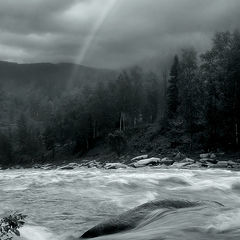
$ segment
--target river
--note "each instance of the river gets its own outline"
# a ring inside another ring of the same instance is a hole
[[[215,169],[209,170],[189,170],[148,168],[113,170],[91,169],[80,168],[73,170],[38,170],[34,169],[20,170],[8,170],[0,171],[0,214],[18,210],[28,216],[26,225],[21,230],[21,238],[28,240],[67,240],[78,239],[84,232],[102,221],[115,216],[144,203],[155,200],[174,199],[193,201],[202,201],[207,203],[197,207],[171,210],[166,214],[153,213],[158,217],[149,216],[149,221],[137,228],[116,234],[95,238],[105,240],[156,240],[167,239],[171,240],[230,239],[240,239],[240,173],[232,171]]]

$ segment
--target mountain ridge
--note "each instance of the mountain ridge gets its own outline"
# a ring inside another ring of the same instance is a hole
[[[112,80],[114,80],[117,75],[117,71],[105,69],[101,69],[70,63],[19,63],[4,61],[0,61],[0,85],[5,89],[10,92],[15,90],[15,88],[26,89],[26,88],[39,89],[43,91],[51,90],[47,95],[59,94],[59,92],[64,92],[64,90],[69,89],[69,83],[71,80],[71,88],[79,88],[85,85],[89,85],[91,87],[99,83],[106,83]]]

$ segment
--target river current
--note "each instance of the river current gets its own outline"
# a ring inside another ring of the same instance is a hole
[[[233,239],[240,240],[240,172],[216,169],[208,170],[190,170],[146,168],[135,169],[109,170],[80,168],[73,170],[38,170],[34,169],[20,170],[8,170],[0,171],[0,216],[9,212],[18,211],[27,215],[27,223],[21,230],[21,239],[30,240],[71,240],[78,239],[84,232],[103,221],[149,201],[172,199],[197,202],[201,201],[205,204],[190,208],[172,209],[166,212],[160,209],[152,213],[144,219],[144,223],[133,229],[115,234],[95,238],[105,240],[158,240],[167,239],[172,240]]]

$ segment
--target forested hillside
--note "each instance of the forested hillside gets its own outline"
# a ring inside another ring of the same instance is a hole
[[[185,142],[191,150],[194,147],[203,147],[207,149],[214,150],[218,148],[231,149],[239,149],[240,100],[240,35],[237,31],[233,33],[227,32],[218,33],[214,36],[212,48],[205,53],[198,56],[197,52],[193,49],[183,50],[180,58],[176,56],[170,72],[168,95],[167,126],[167,130],[171,137],[175,139],[174,146],[181,145]]]
[[[148,126],[154,126],[153,137],[149,140],[138,138],[142,145],[149,145],[157,139],[165,139],[167,148],[184,151],[228,149],[237,151],[239,147],[240,109],[240,35],[237,31],[232,33],[224,32],[215,34],[211,49],[204,53],[198,53],[192,48],[185,48],[179,56],[176,55],[171,66],[169,66],[169,74],[158,75],[152,72],[145,72],[139,67],[135,67],[118,72],[88,68],[79,66],[73,71],[73,64],[32,64],[26,65],[2,62],[0,64],[0,160],[2,164],[17,164],[50,161],[60,157],[67,158],[79,157],[95,147],[96,143],[100,141],[108,143],[112,150],[121,155],[128,143],[133,141],[134,137],[133,133]],[[136,146],[133,143],[127,151],[133,151]],[[158,145],[153,147],[158,149]]]
[[[34,161],[48,161],[55,160],[57,154],[58,159],[82,154],[94,147],[96,141],[105,138],[109,133],[118,129],[125,130],[147,122],[154,122],[157,118],[162,89],[159,78],[153,73],[144,73],[141,68],[135,67],[118,74],[117,71],[94,69],[79,66],[73,72],[73,65],[69,64],[18,64],[2,62],[0,67],[1,85],[1,96],[0,103],[1,107],[0,120],[0,149],[1,163],[26,163]],[[74,80],[72,77],[74,72]]]

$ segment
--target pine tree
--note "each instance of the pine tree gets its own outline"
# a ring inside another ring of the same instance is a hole
[[[240,33],[239,31],[235,31],[232,35],[231,46],[231,52],[230,56],[228,69],[229,69],[228,75],[228,79],[231,80],[231,92],[230,90],[232,102],[231,107],[232,118],[233,142],[235,146],[239,149],[240,145],[239,133],[240,123]]]
[[[0,164],[11,164],[13,159],[13,149],[12,142],[9,136],[0,132]]]
[[[233,109],[232,109],[234,90],[235,86],[234,85],[232,79],[229,75],[229,70],[231,67],[230,61],[231,51],[231,36],[230,32],[222,32],[220,33],[216,33],[213,40],[213,45],[211,49],[202,55],[202,62],[201,69],[203,77],[203,81],[205,82],[205,100],[206,98],[205,107],[206,129],[208,137],[208,146],[211,148],[215,148],[221,145],[225,145],[232,141],[232,136],[234,132],[233,128],[234,128],[232,121],[233,117]]]
[[[179,76],[179,60],[177,54],[174,58],[174,60],[173,64],[171,68],[170,75],[169,84],[167,92],[167,104],[168,108],[167,112],[168,118],[171,118],[176,117],[178,107],[179,103],[179,98],[178,94],[179,94],[178,88]]]
[[[27,121],[25,115],[21,114],[21,115],[17,123],[17,132],[18,148],[20,153],[22,154],[26,154],[28,152],[29,132],[27,125]]]
[[[199,81],[197,75],[198,66],[197,65],[197,54],[195,50],[191,48],[188,49],[184,49],[182,53],[182,58],[180,64],[180,73],[179,92],[179,96],[180,102],[179,109],[182,117],[184,121],[185,129],[186,132],[189,133],[190,142],[189,143],[192,150],[193,138],[193,133],[197,130],[198,120],[200,116],[199,111],[199,95],[198,93],[200,88],[199,85]]]

